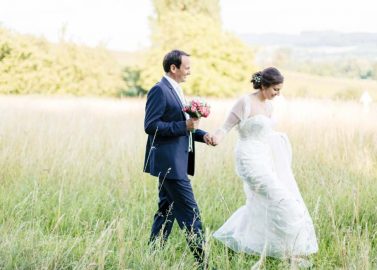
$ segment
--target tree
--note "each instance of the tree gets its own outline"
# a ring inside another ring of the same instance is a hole
[[[168,13],[183,12],[193,14],[199,14],[211,18],[215,22],[221,25],[220,6],[218,0],[204,0],[200,1],[196,0],[183,0],[179,1],[173,0],[153,0],[153,5],[154,3],[158,21],[162,18]]]
[[[170,0],[154,0],[156,11],[155,17],[151,18],[152,36],[152,48],[147,52],[146,61],[140,65],[140,85],[145,89],[149,89],[160,79],[163,72],[162,63],[163,56],[172,49],[181,49],[190,54],[192,59],[192,74],[184,86],[187,95],[200,95],[224,97],[231,96],[248,87],[249,79],[255,68],[252,64],[253,56],[251,49],[239,39],[232,34],[223,31],[221,25],[219,4],[217,0],[207,0],[203,1],[195,0],[174,1]]]
[[[56,44],[49,43],[45,39],[33,37],[28,35],[20,35],[0,27],[0,94],[58,94],[87,95],[100,95],[115,96],[119,94],[120,89],[124,88],[124,82],[121,76],[121,70],[119,66],[109,53],[108,51],[102,48],[90,48],[69,43],[63,42]]]

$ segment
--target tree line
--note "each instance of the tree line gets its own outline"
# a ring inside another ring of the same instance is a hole
[[[189,53],[192,58],[192,74],[185,86],[185,92],[189,95],[200,95],[222,97],[232,96],[248,87],[249,78],[256,69],[253,63],[253,54],[252,49],[235,36],[223,30],[220,15],[219,0],[186,0],[182,1],[154,0],[155,14],[150,20],[150,25],[152,30],[151,47],[143,52],[138,62],[134,65],[120,66],[111,54],[104,48],[89,48],[62,41],[58,44],[52,44],[41,38],[17,34],[0,27],[0,94],[65,94],[82,95],[137,96],[144,95],[161,77],[163,73],[162,62],[163,56],[172,49],[180,49]]]

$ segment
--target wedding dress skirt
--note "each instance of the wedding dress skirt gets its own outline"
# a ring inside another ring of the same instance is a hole
[[[291,170],[292,153],[290,144],[286,135],[272,130],[271,119],[263,115],[257,115],[242,121],[239,125],[239,133],[240,137],[236,149],[236,167],[237,173],[243,181],[244,190],[246,197],[246,204],[240,208],[214,233],[214,237],[235,251],[281,258],[285,258],[297,255],[306,255],[317,252],[318,248],[313,223],[302,198]]]

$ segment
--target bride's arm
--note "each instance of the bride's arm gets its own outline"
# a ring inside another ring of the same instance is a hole
[[[215,131],[212,136],[212,141],[213,145],[218,145],[223,139],[228,132],[235,126],[239,123],[242,118],[242,114],[244,110],[244,101],[243,99],[239,99],[232,108],[230,112],[228,114],[222,126]]]

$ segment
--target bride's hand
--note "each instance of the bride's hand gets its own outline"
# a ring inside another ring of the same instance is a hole
[[[206,133],[203,138],[205,143],[208,145],[215,146],[218,144],[218,140],[215,135],[208,133]],[[215,139],[216,143],[214,141]]]
[[[213,135],[209,133],[206,133],[203,138],[205,143],[208,145],[212,145],[213,147],[212,138]]]
[[[212,138],[211,136],[212,142],[211,146],[212,145],[215,146],[219,144],[223,139],[226,133],[224,130],[225,129],[220,128],[216,130],[214,130],[216,131],[212,133]]]
[[[220,141],[218,136],[214,135],[212,135],[212,141],[211,145],[214,146],[218,145]]]
[[[203,138],[205,143],[208,145],[215,146],[217,146],[220,142],[223,137],[223,135],[221,130],[217,130],[213,133],[206,133]]]

